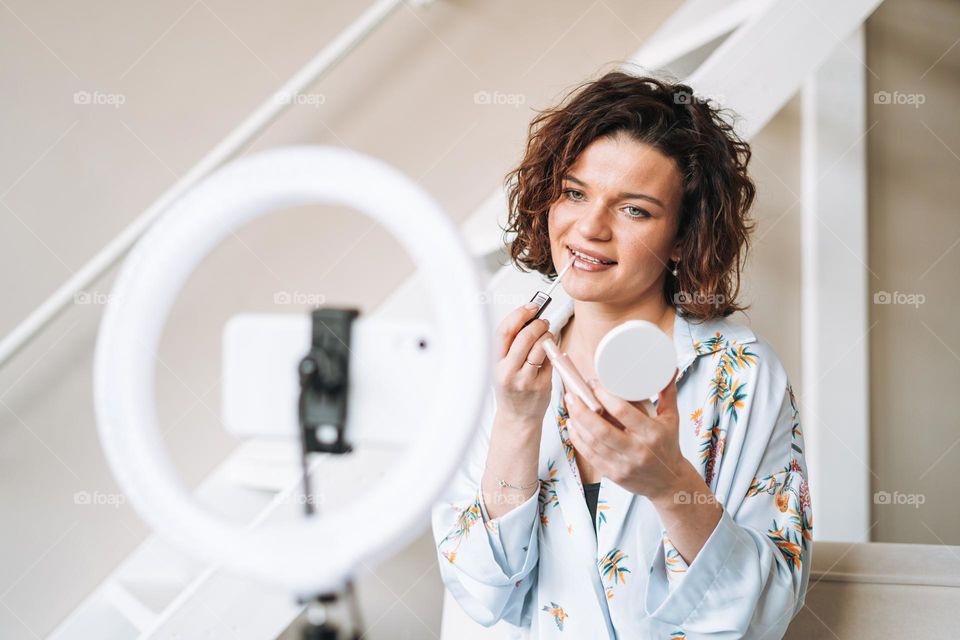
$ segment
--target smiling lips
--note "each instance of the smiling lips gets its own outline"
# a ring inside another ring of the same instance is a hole
[[[574,266],[583,271],[593,272],[607,270],[616,264],[616,262],[602,257],[592,252],[588,253],[568,245],[567,249],[574,257]]]

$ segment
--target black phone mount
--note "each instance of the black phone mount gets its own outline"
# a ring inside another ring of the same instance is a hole
[[[316,308],[311,312],[312,326],[310,352],[299,362],[298,371],[300,383],[299,416],[301,443],[301,462],[305,515],[310,518],[315,512],[308,467],[308,456],[312,453],[344,454],[353,450],[346,438],[351,333],[352,325],[360,312],[355,309]],[[307,619],[301,630],[303,640],[341,640],[340,630],[331,613],[339,597],[336,591],[298,598],[298,603],[307,605]],[[351,640],[359,640],[363,634],[358,602],[352,580],[347,579],[344,589],[351,613],[352,623]]]

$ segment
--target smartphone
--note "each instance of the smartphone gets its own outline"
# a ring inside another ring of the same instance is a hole
[[[566,353],[561,353],[556,343],[551,340],[542,340],[543,346],[547,356],[557,370],[567,389],[574,393],[593,411],[599,414],[603,412],[603,407],[597,399],[590,388]]]

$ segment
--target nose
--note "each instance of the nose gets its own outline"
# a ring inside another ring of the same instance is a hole
[[[583,238],[600,240],[609,239],[610,229],[608,211],[609,208],[605,201],[598,201],[589,207],[584,207],[576,225],[578,231]]]

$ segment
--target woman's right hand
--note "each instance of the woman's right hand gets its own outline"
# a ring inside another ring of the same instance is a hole
[[[549,324],[547,320],[538,318],[522,329],[524,323],[535,315],[536,310],[521,306],[511,312],[500,324],[497,330],[495,344],[497,363],[495,369],[495,388],[498,415],[509,420],[541,425],[550,400],[552,389],[552,365],[541,344],[542,340],[556,340],[548,330]],[[542,363],[540,369],[527,363]]]

